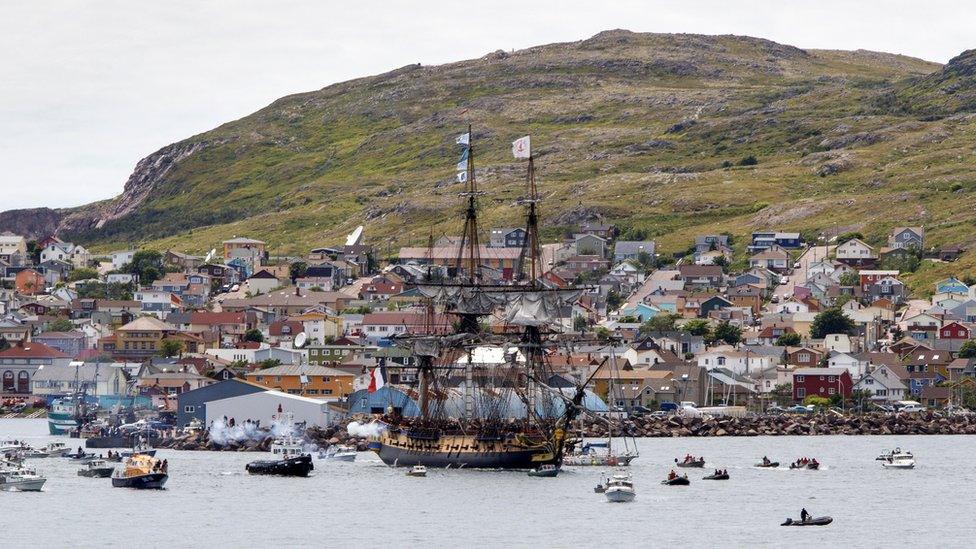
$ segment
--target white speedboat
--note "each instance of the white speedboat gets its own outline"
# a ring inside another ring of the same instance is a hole
[[[71,450],[66,443],[62,442],[51,442],[46,446],[45,450],[49,456],[56,457],[62,457],[66,454],[71,453]]]
[[[47,479],[36,474],[35,470],[28,468],[17,468],[0,471],[0,490],[5,491],[40,491]]]
[[[635,499],[636,493],[633,484],[631,475],[623,473],[619,473],[612,476],[606,485],[604,492],[609,502],[630,502]]]
[[[352,462],[356,460],[357,452],[354,447],[342,445],[333,445],[325,451],[320,451],[317,456],[321,459],[326,459],[335,461]]]
[[[407,476],[416,477],[425,477],[427,473],[427,468],[422,465],[414,465],[411,469],[407,471]]]
[[[914,456],[909,452],[900,452],[898,453],[894,453],[889,456],[887,460],[882,461],[882,466],[891,469],[913,469],[915,465]]]

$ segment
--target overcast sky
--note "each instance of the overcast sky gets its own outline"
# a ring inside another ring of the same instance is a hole
[[[137,161],[160,147],[253,112],[281,96],[414,63],[433,64],[476,57],[498,49],[515,49],[552,42],[580,40],[605,29],[624,28],[635,31],[754,35],[805,48],[866,49],[900,53],[940,62],[976,45],[976,2],[823,0],[713,1],[509,1],[471,2],[423,0],[271,1],[0,0],[0,190],[0,210],[36,206],[72,206],[117,195]]]

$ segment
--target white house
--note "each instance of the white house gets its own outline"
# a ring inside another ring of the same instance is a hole
[[[778,361],[773,357],[749,352],[745,352],[729,347],[722,346],[702,353],[697,356],[697,365],[706,369],[723,368],[728,369],[737,374],[757,373],[775,365]]]
[[[178,296],[170,292],[153,290],[141,290],[134,293],[134,299],[140,303],[140,309],[142,313],[154,315],[162,320],[171,313],[182,309],[182,299]]]
[[[56,260],[70,263],[76,268],[80,268],[87,267],[91,260],[91,254],[82,246],[64,242],[55,242],[50,244],[41,251],[40,256],[40,262]]]
[[[871,246],[856,238],[854,238],[836,247],[836,259],[841,260],[862,261],[875,259],[876,257],[874,250]]]
[[[876,368],[871,372],[864,375],[858,382],[854,384],[853,389],[865,391],[870,394],[869,399],[876,402],[892,402],[906,399],[908,390],[905,385],[899,377],[885,364]]]
[[[829,334],[824,337],[823,344],[824,348],[829,351],[835,351],[841,353],[848,353],[857,352],[855,341],[848,334]],[[850,315],[845,312],[846,316],[850,316]]]
[[[851,376],[856,379],[859,376],[863,374],[866,368],[867,364],[852,353],[848,352],[830,351],[828,355],[828,367],[835,368],[843,368],[847,369]]]
[[[251,295],[265,294],[278,288],[282,285],[279,279],[265,269],[261,269],[249,278],[246,281],[247,290],[253,294]]]
[[[249,363],[256,362],[255,357],[257,352],[261,350],[270,348],[270,345],[263,343],[257,348],[253,349],[235,349],[237,348],[227,349],[222,348],[216,349],[205,349],[205,354],[209,355],[228,362],[237,362],[241,361]]]
[[[791,298],[790,299],[775,305],[773,308],[773,312],[786,314],[807,313],[810,311],[809,305],[803,302]]]
[[[122,251],[115,251],[110,254],[111,262],[113,270],[121,270],[126,265],[132,262],[135,254],[135,250],[126,250]]]

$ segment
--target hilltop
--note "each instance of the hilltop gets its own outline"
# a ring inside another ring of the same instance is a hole
[[[524,167],[510,158],[509,141],[526,134],[532,135],[543,202],[543,225],[550,238],[582,220],[603,219],[618,225],[625,236],[654,237],[667,252],[684,250],[698,233],[729,231],[738,236],[763,227],[801,231],[809,235],[857,230],[877,245],[895,225],[925,225],[930,244],[973,244],[976,172],[973,142],[976,120],[976,51],[965,52],[944,66],[910,57],[867,51],[806,50],[751,37],[651,34],[614,30],[577,42],[547,45],[438,66],[410,65],[390,72],[281,98],[258,112],[158,150],[139,162],[119,197],[75,209],[0,213],[0,230],[28,227],[37,234],[53,232],[100,247],[139,244],[201,253],[234,234],[266,239],[274,253],[297,253],[314,245],[334,243],[358,224],[367,224],[367,239],[382,247],[426,240],[427,234],[457,234],[459,221],[453,138],[473,123],[478,181],[484,191],[484,226],[511,223],[512,203],[522,192]],[[917,280],[938,276],[949,268],[926,267]],[[964,255],[961,266],[973,267],[976,254]]]

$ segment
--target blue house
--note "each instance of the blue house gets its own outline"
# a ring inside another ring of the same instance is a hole
[[[796,249],[802,247],[802,240],[799,233],[791,232],[758,231],[752,233],[752,241],[747,250],[751,253],[755,253],[764,251],[775,245],[788,249]]]
[[[964,295],[968,295],[969,287],[965,284],[954,277],[950,277],[937,283],[936,284],[936,293],[940,294],[943,293],[952,293]]]

